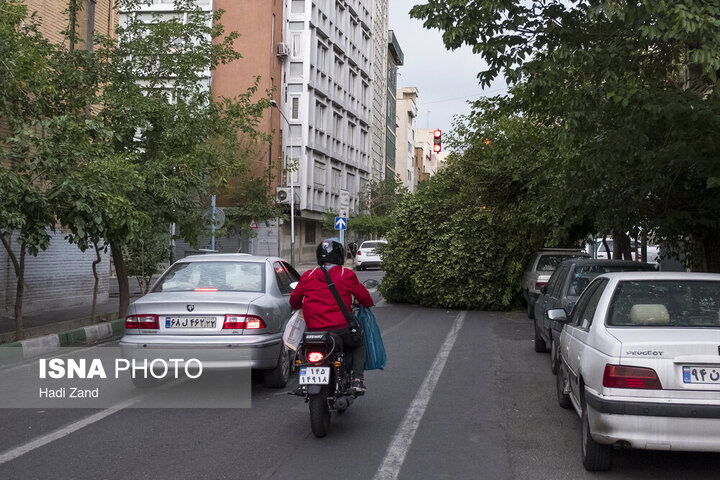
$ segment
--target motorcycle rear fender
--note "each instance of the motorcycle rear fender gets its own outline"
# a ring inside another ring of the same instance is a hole
[[[308,385],[307,387],[307,391],[308,395],[316,395],[321,393],[322,385]]]

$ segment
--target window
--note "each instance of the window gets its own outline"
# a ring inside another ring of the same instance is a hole
[[[678,327],[682,328],[697,327],[716,328],[720,326],[720,282],[714,281],[679,280],[644,280],[640,281],[624,281],[619,283],[610,305],[607,324],[611,326],[623,326],[661,328]]]
[[[301,14],[305,12],[305,0],[292,0],[291,5],[291,13],[294,13]]]
[[[291,277],[281,262],[274,262],[273,266],[278,284],[278,286],[282,294],[289,294],[292,292],[292,288],[290,287],[290,283],[292,283]]]
[[[305,232],[305,242],[311,244],[317,243],[316,242],[316,227],[314,223],[309,223],[306,225]]]
[[[299,97],[295,97],[297,96],[291,98],[291,118],[294,119],[298,119],[299,117]]]
[[[315,120],[315,128],[324,132],[325,128],[325,124],[326,106],[318,102],[316,103]]]
[[[333,130],[334,135],[338,140],[342,138],[342,117],[336,114],[333,115],[334,119],[334,132]]]
[[[204,261],[200,262],[177,262],[154,288],[152,292],[176,292],[197,291],[197,289],[205,289],[209,291],[239,291],[264,292],[265,287],[264,264],[256,262],[225,262]]]
[[[291,38],[291,53],[292,57],[302,57],[302,34],[293,34]]]
[[[290,76],[295,78],[302,77],[303,71],[303,63],[301,62],[292,62],[290,63],[289,72]]]
[[[585,295],[581,296],[582,301],[573,313],[572,323],[579,328],[585,330],[589,330],[600,299],[608,282],[608,281],[604,279],[592,285],[592,290],[588,290]]]
[[[342,186],[341,183],[341,172],[339,169],[333,168],[332,171],[332,186],[334,191],[340,190]]]

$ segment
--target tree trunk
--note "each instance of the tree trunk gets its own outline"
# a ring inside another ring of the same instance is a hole
[[[709,235],[704,238],[702,242],[706,263],[707,271],[711,273],[720,273],[720,238],[716,235]]]
[[[24,293],[24,269],[25,247],[21,245],[21,251],[19,260],[15,253],[11,248],[10,239],[6,238],[4,235],[0,234],[0,241],[4,246],[13,265],[16,278],[16,297],[14,309],[14,315],[16,327],[16,341],[24,339],[24,332],[22,314],[22,308]]]
[[[630,237],[622,230],[618,229],[614,229],[614,236],[613,259],[619,259],[632,260],[631,248],[631,244]]]
[[[24,338],[24,329],[22,313],[24,294],[24,271],[26,250],[24,246],[21,246],[19,261],[19,269],[16,273],[16,277],[17,281],[15,303],[14,311],[16,332],[15,333],[16,341],[23,340]]]
[[[119,307],[118,314],[119,318],[124,318],[126,314],[129,303],[129,282],[126,270],[124,264],[124,260],[121,246],[113,243],[111,243],[111,251],[118,283],[119,295]]]
[[[95,322],[95,316],[97,301],[97,296],[99,288],[99,276],[97,270],[97,266],[101,261],[100,250],[96,242],[95,244],[96,260],[93,261],[92,265],[92,269],[94,277],[94,283],[93,298],[90,318],[91,322]]]

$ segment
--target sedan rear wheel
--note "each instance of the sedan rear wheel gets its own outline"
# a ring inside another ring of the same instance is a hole
[[[607,445],[599,444],[593,440],[590,429],[588,415],[588,406],[583,402],[582,419],[582,459],[585,469],[589,471],[606,471],[610,469],[612,456],[612,445]]]
[[[289,380],[291,369],[291,359],[290,350],[283,345],[281,348],[280,357],[277,366],[270,370],[264,371],[264,384],[270,388],[284,388]]]

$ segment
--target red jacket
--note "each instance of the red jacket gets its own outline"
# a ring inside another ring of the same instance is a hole
[[[347,322],[328,286],[323,272],[320,266],[306,272],[302,275],[298,284],[291,294],[289,303],[294,310],[302,307],[304,319],[309,330],[337,330],[347,327]],[[365,307],[373,306],[373,301],[367,289],[361,284],[353,271],[339,266],[335,266],[329,270],[330,277],[336,288],[349,313],[353,296]]]

